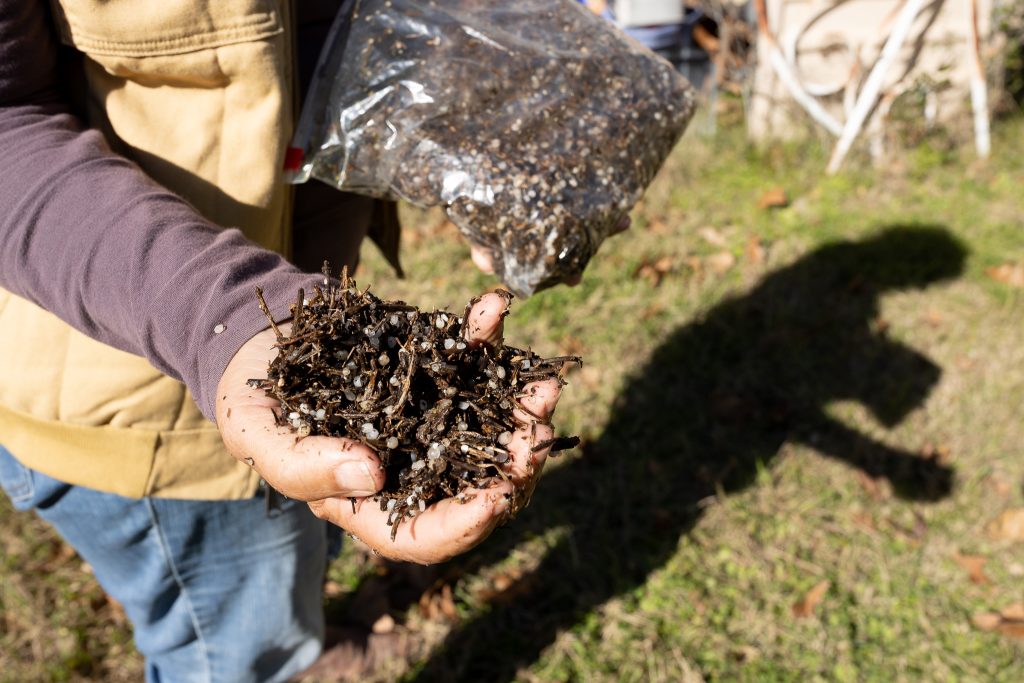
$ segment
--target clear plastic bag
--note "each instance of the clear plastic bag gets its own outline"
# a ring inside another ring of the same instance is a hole
[[[515,292],[523,296],[579,275],[602,241],[617,227],[642,194],[681,135],[693,112],[696,100],[691,86],[668,64],[572,0],[521,0],[510,4],[491,0],[354,0],[346,4],[333,27],[305,103],[290,161],[291,181],[304,182],[311,176],[344,190],[426,206],[443,205],[453,222],[470,241],[491,251],[498,276]]]

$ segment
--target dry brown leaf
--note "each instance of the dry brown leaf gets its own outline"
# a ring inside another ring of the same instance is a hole
[[[583,341],[571,334],[566,334],[562,339],[560,343],[560,351],[562,355],[582,356],[586,354],[587,348]]]
[[[664,220],[660,218],[651,218],[647,224],[647,229],[652,233],[658,235],[662,235],[669,232],[668,226]]]
[[[879,483],[878,479],[872,477],[862,470],[857,470],[856,475],[859,483],[869,497],[876,501],[881,501],[884,497],[884,493]]]
[[[792,612],[795,617],[802,618],[811,616],[815,609],[822,600],[830,587],[830,582],[827,580],[823,580],[814,586],[797,602],[792,607]]]
[[[1004,619],[1011,620],[1024,621],[1024,603],[1017,602],[1007,606],[1000,611],[1001,615]]]
[[[984,567],[988,560],[987,557],[975,555],[963,555],[959,553],[955,553],[953,558],[961,567],[967,571],[971,582],[980,585],[986,585],[991,583],[991,581],[984,572]]]
[[[647,279],[653,288],[659,286],[664,277],[674,269],[674,261],[673,257],[665,255],[654,260],[644,259],[634,272],[634,279]]]
[[[987,531],[990,537],[996,540],[1003,540],[1020,541],[1024,540],[1024,508],[1011,508],[1004,511],[995,519],[988,524]]]
[[[766,252],[761,240],[757,235],[750,235],[748,238],[745,252],[748,263],[757,266],[763,265],[766,256]]]
[[[1024,621],[1016,620],[1008,620],[1004,619],[1001,624],[997,627],[997,631],[1003,635],[1017,639],[1024,640]]]
[[[574,375],[578,377],[583,386],[592,391],[600,387],[603,377],[602,371],[595,367],[586,365]]]
[[[725,238],[718,230],[711,226],[705,226],[698,231],[698,235],[707,242],[712,245],[725,248],[724,247],[728,244]]]
[[[491,585],[479,591],[477,597],[482,601],[505,605],[513,603],[527,595],[534,590],[539,580],[536,572],[525,575],[521,569],[512,569],[507,572],[499,573],[491,579]]]
[[[941,464],[946,464],[950,462],[951,456],[951,448],[946,444],[935,444],[930,442],[926,442],[921,451],[922,457],[929,459]]]
[[[735,659],[740,662],[750,662],[760,658],[761,653],[757,648],[747,645],[740,645],[735,647],[732,654]]]
[[[428,591],[421,594],[418,604],[419,612],[423,618],[429,621],[435,621],[439,615],[440,609],[435,598],[435,593]]]
[[[508,590],[514,583],[515,579],[507,574],[500,574],[493,579],[492,584],[494,590],[500,592]]]
[[[706,259],[707,265],[713,272],[719,275],[723,274],[732,268],[736,262],[735,256],[731,252],[725,251],[710,255]]]
[[[438,600],[441,612],[450,620],[455,622],[458,618],[458,613],[454,601],[452,589],[449,584],[445,584],[442,589]]]
[[[1001,265],[986,269],[986,274],[992,279],[1003,284],[1013,287],[1024,287],[1024,264],[1005,263]]]
[[[997,613],[979,613],[972,616],[972,621],[975,626],[981,630],[986,631],[993,631],[1002,623],[1002,617]]]
[[[685,262],[687,266],[698,279],[703,274],[704,268],[702,258],[696,255],[693,255],[686,257]]]
[[[1013,603],[997,613],[992,612],[975,614],[972,618],[974,625],[981,630],[997,632],[1005,636],[1017,639],[1024,639],[1024,606],[1020,603]]]
[[[396,623],[394,619],[391,615],[385,613],[378,618],[373,624],[371,629],[374,634],[386,634],[391,633],[395,630]]]
[[[999,475],[993,474],[986,479],[987,483],[997,495],[1004,498],[1010,495],[1012,488],[1010,483],[1006,479]]]
[[[933,327],[939,327],[945,320],[943,315],[934,309],[929,309],[924,316],[924,321],[929,325]]]
[[[436,237],[444,235],[448,235],[453,236],[458,234],[458,229],[448,218],[441,218],[429,226],[426,230],[427,234],[432,237]]]
[[[566,334],[562,339],[560,343],[560,355],[586,357],[588,349],[583,341],[571,334]],[[577,363],[565,363],[558,374],[563,378],[572,375],[576,375],[583,367]]]
[[[458,621],[458,614],[454,599],[451,584],[443,583],[438,588],[437,584],[429,590],[425,591],[420,597],[418,606],[421,615],[428,621],[437,621],[443,618],[450,622]]]
[[[663,313],[665,309],[665,305],[660,302],[653,302],[642,309],[638,316],[640,320],[644,321],[649,320]]]
[[[867,511],[860,511],[852,514],[852,521],[857,525],[863,529],[870,532],[875,532],[876,528],[873,517]]]
[[[787,195],[784,189],[780,187],[776,187],[765,191],[761,195],[758,200],[757,205],[759,209],[783,208],[789,205],[789,201]]]

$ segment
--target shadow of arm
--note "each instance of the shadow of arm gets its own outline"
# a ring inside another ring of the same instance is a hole
[[[824,415],[819,415],[817,419],[810,420],[801,427],[795,438],[818,450],[824,455],[844,461],[858,468],[871,477],[883,477],[889,480],[898,496],[910,500],[935,501],[948,496],[952,490],[955,470],[930,458],[898,448],[891,447]]]

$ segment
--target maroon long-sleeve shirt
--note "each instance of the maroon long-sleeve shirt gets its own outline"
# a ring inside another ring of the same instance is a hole
[[[254,285],[262,286],[274,316],[285,317],[299,287],[309,287],[316,279],[298,270],[279,256],[247,241],[237,229],[223,230],[212,225],[180,198],[153,182],[134,164],[110,151],[99,132],[84,128],[60,94],[57,79],[57,47],[44,3],[33,0],[0,0],[0,285],[46,309],[89,336],[120,349],[145,357],[159,370],[186,383],[206,417],[213,419],[216,386],[225,366],[243,342],[268,324],[254,303]],[[214,334],[217,325],[224,325],[224,333]]]

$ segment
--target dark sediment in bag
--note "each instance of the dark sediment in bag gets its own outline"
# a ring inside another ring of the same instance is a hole
[[[508,4],[470,0],[357,0],[349,21],[337,23],[310,93],[296,141],[305,154],[294,180],[317,178],[342,189],[387,198],[400,198],[422,206],[442,205],[467,239],[491,251],[499,277],[514,291],[525,295],[579,275],[599,246],[636,203],[685,129],[696,104],[692,88],[671,66],[622,34],[618,29],[569,0],[528,0]]]

